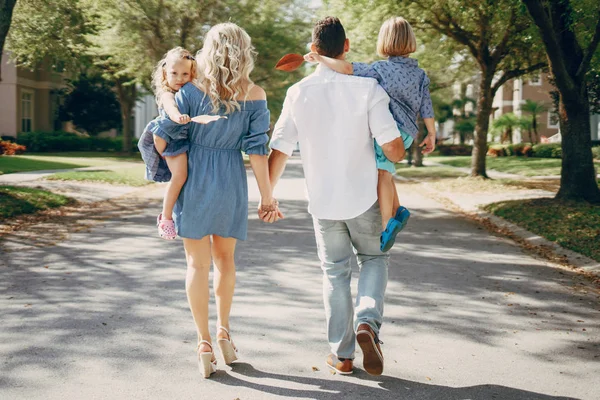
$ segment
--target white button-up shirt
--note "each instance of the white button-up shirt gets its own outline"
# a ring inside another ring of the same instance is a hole
[[[300,149],[309,203],[308,212],[318,219],[343,220],[354,218],[368,210],[377,199],[377,174],[373,138],[380,146],[399,137],[400,133],[389,109],[389,97],[376,80],[337,73],[320,64],[314,73],[289,88],[285,99],[281,116],[275,126],[270,147],[290,156],[298,142]]]

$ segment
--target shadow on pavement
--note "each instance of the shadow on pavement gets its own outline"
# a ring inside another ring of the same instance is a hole
[[[555,400],[576,400],[573,398],[552,396],[496,385],[481,385],[457,388],[419,383],[387,376],[373,377],[361,370],[356,370],[352,376],[339,376],[331,380],[272,373],[255,369],[252,365],[245,363],[237,363],[232,365],[232,371],[228,373],[221,371],[211,378],[223,384],[238,387],[250,388],[259,392],[291,398],[295,397],[321,399],[357,398],[388,399],[393,400],[402,399],[406,400],[429,399],[458,400]],[[277,385],[275,381],[292,382],[298,385],[299,389],[285,388]],[[246,378],[257,378],[274,383],[270,385],[252,382]],[[365,385],[360,383],[370,381],[376,385]],[[311,388],[299,388],[303,385]]]

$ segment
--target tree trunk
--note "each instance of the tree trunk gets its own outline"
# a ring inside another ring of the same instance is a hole
[[[124,85],[122,82],[116,81],[116,89],[120,106],[122,125],[123,144],[122,151],[129,154],[132,152],[132,146],[133,132],[131,118],[136,98],[136,92],[135,85]]]
[[[416,138],[413,143],[410,150],[413,156],[413,161],[412,165],[416,167],[423,167],[423,157],[422,148],[419,146],[425,138],[427,134],[427,132],[422,121],[419,124],[419,131]]]
[[[576,15],[569,1],[544,2],[532,0],[523,0],[542,37],[549,62],[549,66],[559,93],[559,116],[563,151],[560,188],[555,199],[570,200],[586,200],[593,203],[600,203],[600,190],[597,185],[591,148],[590,109],[586,81],[586,74],[590,67],[589,63],[599,42],[593,42],[584,51],[573,28],[576,24]],[[600,31],[600,20],[596,24],[596,32]]]
[[[471,176],[488,178],[486,171],[486,156],[488,148],[487,143],[487,137],[489,126],[489,117],[492,111],[493,95],[491,88],[493,73],[483,73],[480,84],[480,92],[477,104],[477,112],[475,132],[474,143],[472,154]]]
[[[536,114],[532,114],[532,126],[533,134],[532,143],[534,144],[538,143],[538,139],[537,122],[537,116]]]
[[[559,115],[562,140],[562,149],[563,155],[562,159],[561,180],[560,188],[556,196],[557,199],[566,200],[585,200],[592,203],[600,203],[600,192],[596,180],[596,176],[591,149],[591,134],[589,106],[587,91],[577,86],[574,90],[575,93],[585,93],[585,96],[569,96],[569,98],[578,98],[578,102],[564,102],[561,94],[559,106]]]
[[[0,61],[2,57],[5,41],[9,31],[11,23],[13,11],[14,7],[16,3],[16,0],[0,0]],[[1,74],[1,68],[2,66],[0,62],[0,81],[2,81]]]

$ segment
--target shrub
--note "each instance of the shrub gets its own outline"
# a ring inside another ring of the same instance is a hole
[[[31,132],[18,134],[17,143],[25,145],[30,152],[91,151],[103,151],[107,152],[116,151],[122,151],[122,138],[106,138],[82,136],[73,133],[60,131],[54,131],[50,132]],[[133,148],[137,150],[137,139],[134,139],[134,144]]]
[[[560,143],[548,143],[544,144],[538,144],[533,147],[533,157],[544,158],[562,158],[562,151]]]
[[[471,155],[473,146],[468,145],[440,145],[436,147],[439,151],[440,155],[445,156],[466,156]]]
[[[526,143],[520,143],[516,144],[512,144],[507,146],[506,148],[507,154],[510,153],[510,155],[518,156],[522,156],[529,157],[533,155],[533,149],[531,145]]]
[[[598,147],[593,147],[592,150],[593,158],[599,160],[600,160],[600,146],[596,146]]]
[[[528,157],[533,157],[533,146],[530,144],[526,144],[523,148],[522,150],[523,156]]]
[[[506,151],[504,146],[499,146],[495,145],[497,146],[490,146],[487,153],[487,156],[496,157],[502,157],[506,156]]]
[[[26,151],[26,147],[12,142],[6,141],[0,141],[0,155],[10,155],[21,154],[25,152]]]

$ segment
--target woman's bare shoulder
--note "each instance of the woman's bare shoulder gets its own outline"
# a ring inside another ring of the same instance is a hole
[[[267,99],[266,92],[260,86],[256,85],[253,85],[249,92],[248,91],[247,100],[265,100]]]

